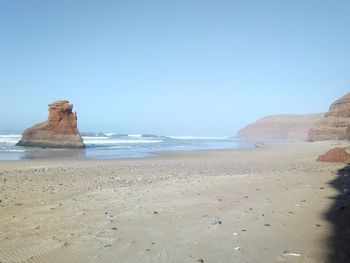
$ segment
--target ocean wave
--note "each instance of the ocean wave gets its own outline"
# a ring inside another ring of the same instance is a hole
[[[129,134],[128,136],[132,138],[142,138],[142,134]]]
[[[105,148],[112,149],[129,149],[133,147],[130,146],[109,146]]]
[[[25,152],[25,150],[21,149],[0,149],[0,152]]]
[[[22,136],[18,134],[0,134],[0,138],[9,138],[10,137],[15,138],[19,138]]]
[[[13,146],[20,140],[0,140],[0,145],[6,145]]]
[[[169,138],[177,140],[225,140],[229,138],[229,137],[224,136],[220,137],[213,137],[197,136],[168,136]]]
[[[105,136],[83,136],[81,137],[85,140],[109,140],[109,137]]]
[[[93,138],[95,139],[90,139],[84,140],[84,143],[88,145],[93,145],[102,144],[106,145],[111,144],[142,144],[155,143],[159,143],[163,141],[164,140],[149,140],[135,139],[112,139],[101,139]]]
[[[16,134],[0,134],[0,145],[13,146],[20,140],[21,136],[22,135]]]

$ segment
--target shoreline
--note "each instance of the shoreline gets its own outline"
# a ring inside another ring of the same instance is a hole
[[[315,161],[318,155],[333,147],[335,142],[295,143],[270,145],[259,148],[226,150],[163,152],[156,156],[133,159],[93,160],[36,160],[0,161],[0,212],[2,216],[0,223],[0,261],[4,263],[13,261],[44,262],[195,262],[201,259],[205,262],[325,262],[335,248],[330,246],[335,226],[326,215],[332,207],[338,192],[331,184],[344,164],[321,163]]]
[[[54,149],[59,151],[50,151],[51,149],[49,149],[49,152],[52,156],[48,158],[37,157],[33,158],[13,159],[0,159],[0,163],[13,162],[38,161],[51,161],[55,162],[66,161],[103,161],[134,160],[143,159],[166,156],[172,154],[176,155],[189,153],[189,154],[205,152],[227,152],[246,151],[250,151],[262,149],[273,148],[284,146],[293,145],[306,145],[310,144],[319,145],[329,145],[329,147],[337,147],[346,146],[350,145],[350,144],[345,141],[334,141],[332,140],[315,142],[299,141],[283,141],[277,140],[275,141],[271,140],[269,141],[260,141],[256,143],[262,146],[254,146],[255,142],[251,141],[253,146],[247,146],[232,148],[227,148],[188,150],[170,150],[147,152],[145,156],[127,157],[96,158],[90,157],[82,157],[78,158],[74,157],[73,158],[67,157],[59,157],[62,155],[54,153],[63,153],[78,152],[83,152],[87,149]]]

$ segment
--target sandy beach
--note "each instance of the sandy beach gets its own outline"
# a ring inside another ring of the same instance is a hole
[[[340,196],[347,192],[343,182],[333,183],[341,177],[347,178],[347,173],[340,170],[346,165],[316,162],[316,157],[338,144],[345,147],[346,143],[326,142],[307,143],[268,144],[256,149],[236,150],[161,153],[157,156],[137,159],[101,160],[40,160],[0,161],[0,262],[215,262],[348,262],[336,235],[342,229],[335,223],[347,207],[339,206]]]

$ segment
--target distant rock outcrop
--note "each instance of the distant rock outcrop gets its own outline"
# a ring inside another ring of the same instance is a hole
[[[350,162],[350,155],[344,148],[338,147],[330,150],[318,157],[317,161],[328,162],[335,162],[346,163]]]
[[[285,114],[283,115],[274,115],[263,118],[253,123],[248,125],[237,132],[237,138],[255,140],[280,140],[284,139],[289,140],[304,141],[308,139],[308,130],[321,120],[324,114],[293,115],[291,114]]]
[[[331,105],[329,111],[325,114],[324,118],[313,127],[309,131],[309,141],[334,140],[340,140],[349,139],[350,131],[347,137],[347,130],[350,125],[350,92],[333,103]]]
[[[33,147],[54,148],[84,148],[85,146],[77,128],[77,114],[72,112],[73,105],[65,100],[61,100],[49,104],[49,115],[46,121],[38,124],[24,131],[22,135],[22,139],[15,145],[19,146]]]

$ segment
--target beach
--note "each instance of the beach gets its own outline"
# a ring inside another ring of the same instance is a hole
[[[331,148],[338,146],[347,146],[346,142],[325,141],[311,143],[307,142],[271,143],[252,149],[217,150],[178,152],[164,152],[157,155],[143,158],[107,160],[68,159],[64,160],[25,160],[0,162],[0,262],[198,262],[328,262],[334,251],[335,226],[329,216],[339,192],[332,184],[345,164],[315,162],[318,156]]]

